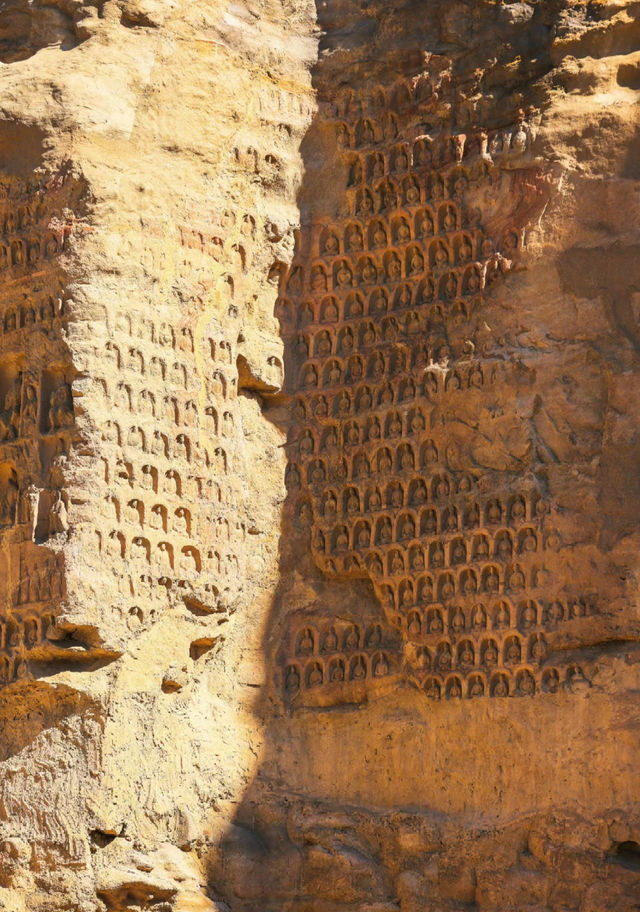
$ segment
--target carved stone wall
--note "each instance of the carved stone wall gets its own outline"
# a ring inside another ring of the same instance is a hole
[[[56,643],[50,636],[55,615],[64,596],[65,584],[63,542],[68,529],[68,499],[63,490],[62,472],[70,451],[74,428],[74,406],[70,384],[74,376],[61,328],[65,318],[63,294],[64,276],[60,264],[73,223],[72,209],[82,190],[69,174],[47,178],[35,175],[28,180],[16,175],[4,180],[2,194],[0,261],[2,272],[2,390],[0,495],[3,532],[2,619],[0,678],[4,684],[29,678],[31,665],[50,659],[57,653]]]
[[[0,906],[12,912],[88,910],[355,912],[593,912],[637,909],[640,869],[637,757],[640,276],[638,254],[640,35],[637,2],[562,0],[368,3],[188,0],[10,0],[0,11],[0,634]]]
[[[638,880],[637,778],[632,765],[637,677],[637,523],[622,504],[638,490],[625,474],[639,451],[619,390],[637,403],[637,328],[626,303],[637,299],[637,213],[628,198],[638,179],[637,141],[628,74],[639,40],[631,12],[619,5],[433,3],[420,10],[407,2],[387,16],[377,7],[322,7],[323,38],[314,78],[319,108],[303,145],[305,169],[300,197],[301,225],[291,266],[280,278],[278,309],[285,345],[285,388],[289,398],[287,490],[281,545],[281,578],[264,647],[274,664],[269,699],[259,705],[270,721],[260,770],[220,851],[212,853],[213,881],[231,907],[249,910],[265,895],[268,908],[414,910],[633,909]],[[607,758],[611,729],[616,730],[615,772]]]
[[[0,656],[3,767],[0,786],[0,904],[12,909],[207,908],[206,873],[194,846],[218,842],[254,772],[263,734],[249,707],[265,676],[260,640],[277,575],[278,518],[284,491],[283,433],[262,416],[283,383],[283,347],[274,310],[277,288],[268,280],[273,260],[289,263],[298,216],[295,198],[301,167],[299,147],[313,109],[309,65],[315,54],[311,11],[299,5],[286,18],[279,4],[226,11],[217,3],[134,2],[12,3],[0,13],[3,100],[0,121],[0,267],[2,274],[0,385],[0,549],[3,569]]]
[[[509,272],[523,262],[527,223],[547,201],[542,168],[532,157],[533,130],[521,108],[512,127],[488,133],[493,113],[487,110],[485,123],[469,124],[469,101],[457,108],[453,81],[438,59],[434,68],[355,100],[350,93],[333,104],[335,114],[377,114],[334,124],[339,147],[337,162],[346,178],[340,222],[305,225],[280,306],[290,353],[289,375],[301,395],[294,400],[289,484],[301,491],[294,508],[297,525],[313,522],[311,545],[317,565],[328,575],[371,577],[385,612],[386,623],[403,633],[408,671],[430,698],[529,695],[586,685],[580,666],[550,667],[546,659],[557,644],[580,641],[580,628],[592,631],[598,602],[596,580],[563,579],[562,541],[549,497],[551,450],[536,445],[535,425],[520,423],[526,409],[533,417],[541,357],[515,349],[486,329],[488,305]],[[392,674],[379,628],[344,632],[340,654],[336,630],[300,630],[291,643],[283,686],[291,698],[320,686]],[[438,116],[438,105],[448,105],[448,121],[424,135],[425,118]],[[365,645],[373,655],[346,657]],[[587,376],[597,391],[597,369]],[[584,449],[598,443],[595,436],[584,441]],[[582,463],[591,454],[577,452]]]

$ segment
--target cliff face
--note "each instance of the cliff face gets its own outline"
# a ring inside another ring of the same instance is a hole
[[[9,0],[0,11],[1,310],[0,397],[1,690],[0,899],[7,910],[430,910],[632,911],[640,891],[637,752],[640,339],[639,192],[640,3],[571,1],[361,3]]]

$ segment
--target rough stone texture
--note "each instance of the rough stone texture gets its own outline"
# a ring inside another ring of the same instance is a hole
[[[638,752],[640,295],[640,3],[609,0],[343,2],[174,0],[7,0],[0,9],[0,271],[0,439],[1,653],[0,907],[14,912],[68,910],[363,912],[597,912],[640,909],[640,834]]]

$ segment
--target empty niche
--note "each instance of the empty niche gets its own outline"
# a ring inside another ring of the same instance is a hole
[[[38,500],[38,513],[34,533],[34,540],[37,542],[43,542],[48,538],[51,531],[50,526],[50,520],[51,510],[56,500],[56,495],[53,491],[45,490],[41,491]]]

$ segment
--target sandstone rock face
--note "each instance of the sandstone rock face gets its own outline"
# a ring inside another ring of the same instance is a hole
[[[638,750],[640,466],[640,215],[640,4],[621,0],[344,2],[173,0],[8,0],[0,11],[0,271],[0,529],[3,606],[0,616],[0,906],[9,910],[191,910],[587,912],[638,910],[640,867]]]

